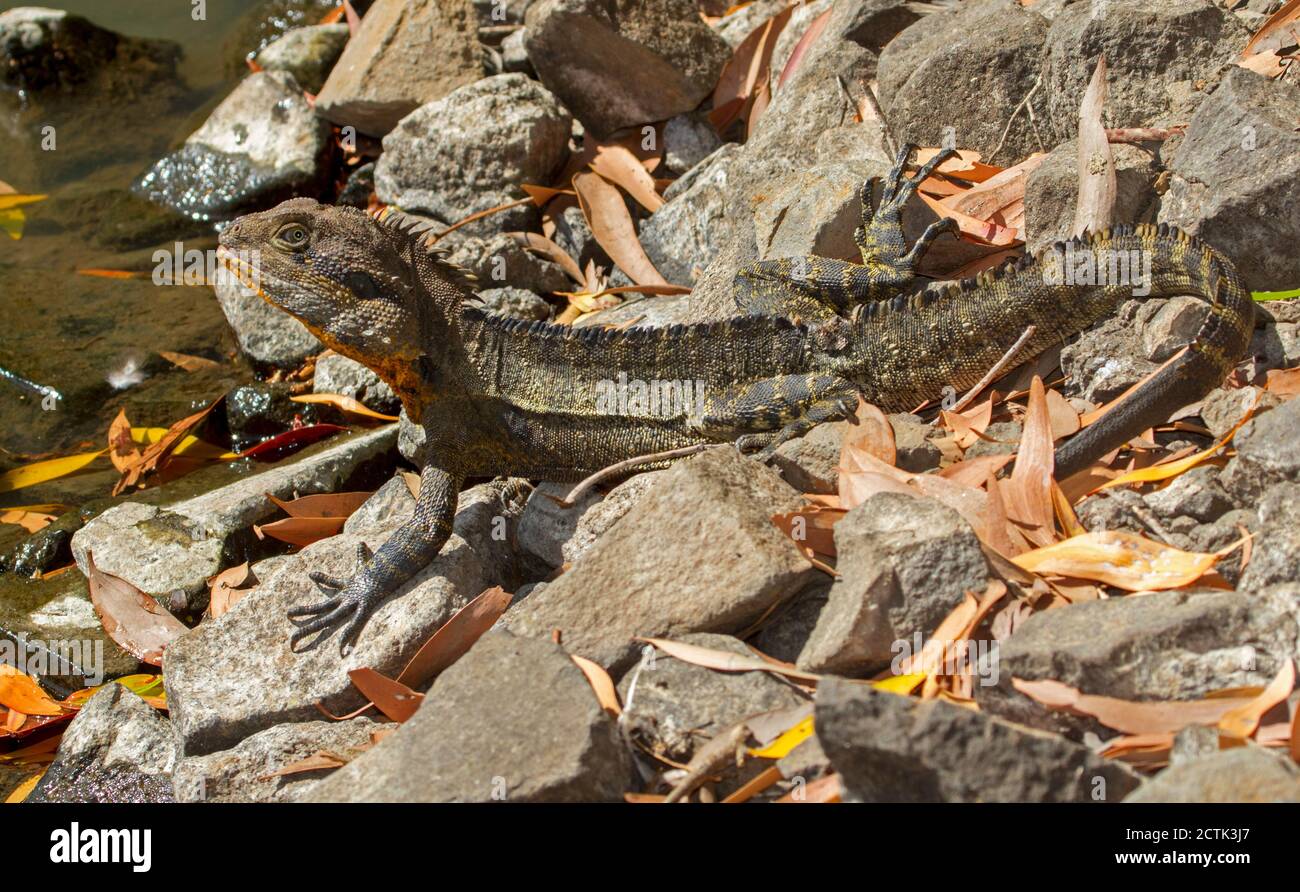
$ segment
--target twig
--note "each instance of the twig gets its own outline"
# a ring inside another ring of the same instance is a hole
[[[864,99],[871,111],[879,122],[890,158],[897,154],[896,144],[886,118],[876,96],[868,83],[860,80],[859,82],[864,92]]]
[[[530,203],[534,200],[530,197],[504,204],[471,214],[444,230],[431,234],[426,242],[431,245],[452,232],[470,223],[499,212]]]
[[[964,396],[947,411],[952,412],[960,412],[972,402],[978,394],[1005,370],[1015,356],[1024,346],[1036,331],[1036,326],[1030,324],[1014,344]]]
[[[1012,112],[1005,127],[997,146],[988,157],[987,161],[991,163],[1001,150],[1017,115],[1030,101],[1034,94],[1041,85],[1041,74],[1036,80],[1034,85]],[[1034,124],[1032,105],[1030,105],[1028,111],[1031,123]],[[1035,134],[1041,146],[1041,139],[1038,135],[1035,124]]]
[[[625,470],[645,464],[697,454],[719,444],[698,444],[696,445],[634,457],[611,465],[591,475],[580,482],[565,499],[556,501],[562,507],[572,507],[587,491],[600,482]]]

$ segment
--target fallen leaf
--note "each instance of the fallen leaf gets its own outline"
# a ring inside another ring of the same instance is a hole
[[[571,653],[570,657],[583,673],[591,685],[599,703],[606,712],[616,718],[620,715],[622,710],[616,688],[611,678],[604,668],[590,659]]]
[[[1027,412],[1024,421],[1020,445],[1012,475],[1001,489],[1007,516],[1030,541],[1037,545],[1045,545],[1055,540],[1054,513],[1051,491],[1054,457],[1050,415],[1041,378],[1035,376],[1030,388]]]
[[[214,618],[221,616],[252,590],[253,585],[256,581],[251,572],[249,561],[223,571],[208,580],[210,598],[209,605],[209,614]]]
[[[1099,59],[1080,107],[1078,130],[1078,150],[1079,188],[1072,234],[1078,236],[1088,232],[1098,233],[1106,229],[1113,223],[1116,194],[1116,179],[1112,153],[1102,120],[1102,115],[1107,96],[1107,66],[1104,54]]]
[[[655,189],[655,181],[636,156],[623,145],[605,143],[596,147],[595,154],[589,163],[590,169],[625,190],[635,200],[653,214],[665,202]]]
[[[440,627],[409,661],[398,677],[399,682],[414,687],[422,685],[455,663],[501,615],[510,604],[513,596],[498,586],[486,590],[469,602]]]
[[[831,774],[798,787],[776,801],[780,803],[837,803],[841,801],[841,784],[838,774]]]
[[[270,523],[253,525],[253,530],[258,539],[269,537],[292,545],[302,547],[338,534],[343,528],[346,518],[342,517],[288,517]]]
[[[505,234],[512,238],[515,242],[536,253],[560,265],[565,272],[578,283],[584,283],[584,277],[581,269],[578,264],[567,252],[551,239],[533,232],[510,232]]]
[[[376,412],[354,398],[346,395],[330,393],[310,393],[289,397],[292,401],[309,404],[324,404],[332,406],[349,415],[384,422],[391,422],[399,420],[397,416]]]
[[[669,284],[655,268],[639,242],[635,227],[619,190],[598,174],[584,171],[573,176],[573,183],[582,210],[596,240],[618,267],[636,283],[662,285]]]
[[[269,492],[265,494],[269,500],[291,517],[308,518],[347,518],[372,496],[374,492],[364,491],[313,494],[288,500],[281,500]]]
[[[423,695],[413,690],[401,682],[387,677],[368,667],[349,670],[348,674],[354,686],[387,717],[399,723],[406,721],[415,713],[424,699]]]
[[[49,697],[34,679],[15,668],[0,662],[0,705],[27,715],[54,716],[60,715],[65,711],[58,703]]]
[[[1196,581],[1212,568],[1220,555],[1184,551],[1120,530],[1106,530],[1083,534],[1015,556],[1012,560],[1017,566],[1038,574],[1053,574],[1103,582],[1128,591],[1162,590],[1181,587]]]
[[[34,533],[49,525],[57,518],[57,514],[44,513],[30,509],[16,508],[0,509],[0,523],[19,525],[29,532]]]
[[[1296,676],[1294,661],[1288,658],[1284,660],[1277,674],[1264,691],[1256,698],[1229,711],[1220,717],[1218,724],[1220,732],[1229,736],[1244,739],[1255,733],[1260,721],[1267,712],[1287,700],[1295,686]]]
[[[89,589],[93,605],[107,634],[122,648],[142,661],[156,666],[160,665],[166,647],[187,630],[185,626],[150,597],[128,582],[97,569],[92,554],[88,551],[86,555]]]
[[[37,485],[75,473],[105,454],[106,449],[94,452],[86,453],[35,462],[0,473],[0,493]]]
[[[157,351],[161,357],[188,372],[194,372],[220,368],[221,364],[215,361],[201,357],[169,351]]]
[[[828,8],[811,22],[793,49],[779,76],[776,89],[779,92],[798,69],[809,50],[819,38],[830,18],[832,10]]]
[[[1184,701],[1130,701],[1109,697],[1085,694],[1066,684],[1051,679],[1031,680],[1012,678],[1012,685],[1016,690],[1053,710],[1094,717],[1102,724],[1128,734],[1141,735],[1175,733],[1191,725],[1216,725],[1224,715],[1236,708],[1250,702],[1252,698],[1226,697]]]
[[[1277,50],[1300,43],[1300,0],[1289,0],[1270,16],[1245,46],[1239,58],[1243,61],[1249,60],[1252,56],[1267,51]]]

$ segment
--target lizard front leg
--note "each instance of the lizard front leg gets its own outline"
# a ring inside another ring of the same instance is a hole
[[[336,589],[336,594],[320,603],[292,608],[287,617],[298,627],[290,641],[292,651],[311,649],[343,626],[340,651],[347,656],[369,617],[382,601],[434,559],[452,532],[460,483],[459,478],[429,463],[422,471],[420,491],[413,516],[395,531],[372,557],[363,544],[358,551],[358,570],[347,582],[314,570],[310,575],[311,580],[326,589]]]
[[[720,440],[733,439],[742,452],[758,451],[757,459],[767,460],[781,443],[805,433],[817,424],[850,416],[858,403],[857,388],[850,382],[835,375],[815,373],[806,375],[785,375],[729,389],[705,400],[703,413],[692,425],[703,434]]]

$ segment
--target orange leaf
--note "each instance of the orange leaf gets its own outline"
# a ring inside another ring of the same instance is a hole
[[[545,257],[561,266],[565,273],[580,284],[584,282],[585,278],[577,262],[554,241],[539,234],[530,232],[510,232],[506,234],[528,249]]]
[[[1017,556],[1012,559],[1019,567],[1035,573],[1068,576],[1099,581],[1130,591],[1178,588],[1199,580],[1217,561],[1219,555],[1182,551],[1121,530],[1109,530],[1082,534]]]
[[[347,518],[374,494],[366,491],[353,491],[355,492],[326,493],[304,496],[286,501],[278,498],[270,493],[266,493],[267,498],[291,517],[314,518]]]
[[[87,552],[89,590],[93,605],[107,634],[125,650],[145,662],[156,666],[160,665],[165,648],[188,629],[150,597],[128,582],[99,570],[94,563],[92,554]]]
[[[484,591],[462,608],[440,627],[410,660],[399,675],[398,682],[416,687],[436,676],[457,661],[496,621],[510,604],[512,595],[497,586]]]
[[[1219,720],[1218,725],[1221,732],[1231,737],[1247,738],[1254,734],[1263,716],[1272,709],[1287,700],[1295,686],[1296,677],[1294,661],[1288,658],[1284,661],[1277,674],[1264,691],[1258,697],[1227,712]]]
[[[288,517],[271,523],[253,526],[254,532],[260,540],[268,536],[282,542],[301,547],[338,534],[343,528],[346,517]]]
[[[585,675],[593,690],[602,708],[612,716],[616,718],[621,714],[621,707],[616,688],[611,678],[604,668],[590,659],[578,655],[570,654],[571,658]]]
[[[656,269],[644,251],[637,237],[635,227],[619,190],[598,174],[591,172],[582,172],[574,175],[573,184],[578,195],[580,206],[597,241],[619,268],[638,284],[664,285],[669,284]]]
[[[17,669],[6,664],[0,663],[0,704],[11,710],[27,715],[53,716],[62,715],[65,710],[45,693],[34,679]]]
[[[237,566],[229,568],[208,580],[210,599],[209,613],[214,618],[222,615],[251,590],[251,586],[244,588],[253,580],[248,561]]]
[[[1027,411],[1015,466],[1003,492],[1008,517],[1015,522],[1030,540],[1038,545],[1045,545],[1055,540],[1054,515],[1051,488],[1054,459],[1050,415],[1041,378],[1035,376],[1031,384]]]
[[[424,699],[422,695],[398,681],[388,678],[369,667],[349,670],[348,674],[355,687],[388,717],[397,722],[404,722],[414,714]]]
[[[398,417],[377,412],[367,407],[362,403],[354,398],[345,395],[328,393],[312,393],[292,396],[291,400],[296,402],[314,404],[328,404],[347,414],[385,422],[397,421]]]
[[[626,147],[616,144],[602,144],[596,147],[594,156],[589,164],[591,169],[622,188],[640,204],[652,213],[658,210],[664,203],[663,198],[656,192],[654,180],[638,158]]]
[[[1013,677],[1012,685],[1015,689],[1052,710],[1093,717],[1106,726],[1133,735],[1174,733],[1192,725],[1216,725],[1225,714],[1246,703],[1252,702],[1251,698],[1233,697],[1212,697],[1200,700],[1178,701],[1129,701],[1105,696],[1089,695],[1061,682],[1048,679],[1029,681]]]
[[[221,364],[212,360],[201,357],[169,351],[159,350],[159,355],[168,361],[188,372],[194,372],[204,370],[220,368]]]

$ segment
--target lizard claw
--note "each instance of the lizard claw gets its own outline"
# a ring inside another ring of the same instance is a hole
[[[290,650],[296,654],[313,649],[346,622],[341,641],[341,654],[345,656],[350,653],[355,642],[371,611],[371,600],[366,597],[363,579],[364,569],[373,555],[366,543],[358,543],[356,554],[357,571],[349,582],[318,570],[308,573],[309,579],[322,588],[338,592],[323,602],[291,608],[287,613],[288,618],[297,628],[290,640]]]

